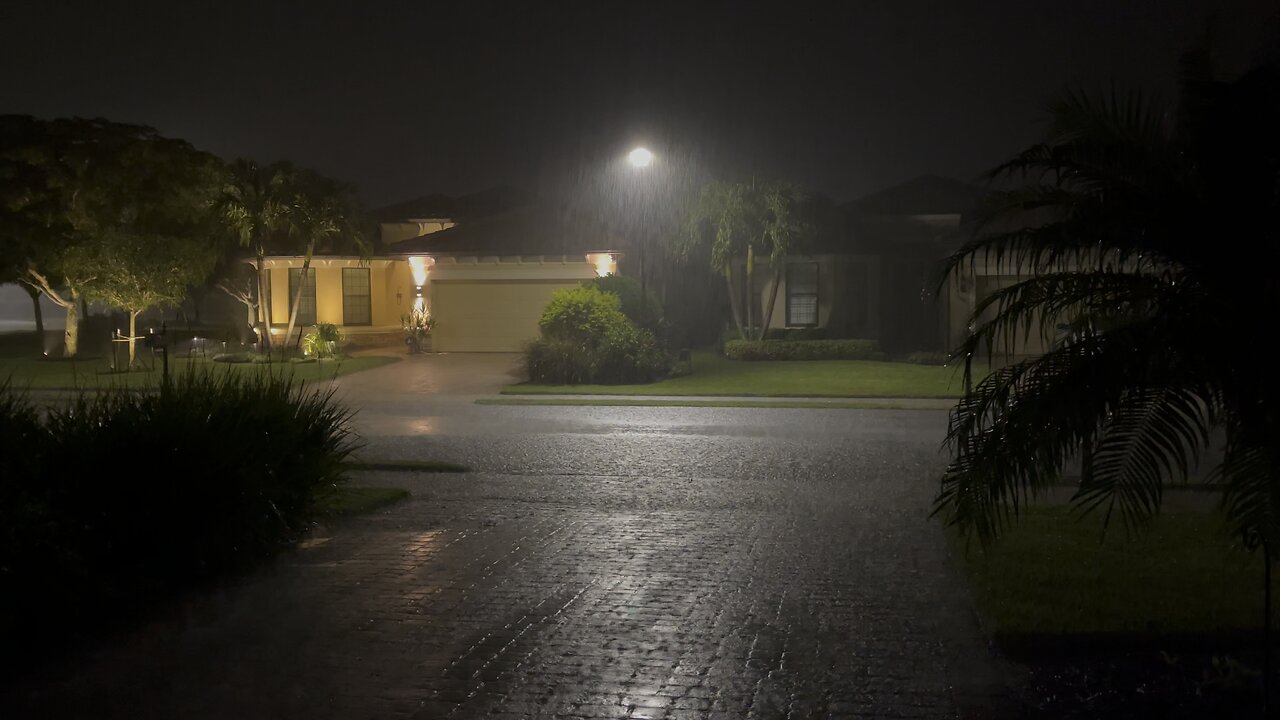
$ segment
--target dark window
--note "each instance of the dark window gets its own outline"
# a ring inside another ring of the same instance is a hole
[[[818,288],[818,262],[794,262],[787,264],[786,275],[786,326],[816,326],[818,322],[818,307],[819,303]]]
[[[369,268],[342,268],[343,310],[343,325],[371,325],[371,293],[370,272]]]
[[[302,268],[290,268],[288,276],[289,280],[288,285],[290,312],[292,314],[294,300],[298,297],[297,326],[316,325],[316,274],[314,269],[308,269],[305,285],[299,298],[298,295],[298,285],[302,276]]]

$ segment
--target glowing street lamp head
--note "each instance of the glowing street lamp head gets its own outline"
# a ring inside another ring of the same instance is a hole
[[[647,149],[642,147],[638,147],[630,152],[627,157],[628,161],[633,167],[640,168],[648,167],[654,161],[654,154]]]

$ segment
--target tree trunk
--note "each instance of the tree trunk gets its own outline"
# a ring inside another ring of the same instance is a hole
[[[129,329],[128,352],[128,366],[131,370],[134,367],[136,354],[136,321],[139,311],[135,311],[129,310]]]
[[[757,337],[758,340],[764,340],[771,322],[777,298],[781,276],[781,271],[775,269],[772,276],[770,290],[767,304],[762,317],[761,327]]]
[[[290,309],[289,320],[283,344],[287,347],[295,327],[302,293],[306,285],[309,269],[310,258],[308,254],[304,261],[301,271],[297,288],[292,299],[292,305]],[[299,331],[299,344],[301,334]],[[294,343],[296,348],[298,343]]]
[[[742,323],[741,315],[739,311],[737,295],[734,283],[732,277],[733,271],[731,266],[724,271],[730,302],[730,306],[733,319],[741,339],[747,339],[747,335]]]
[[[269,283],[264,282],[264,275],[267,271],[264,266],[264,256],[260,251],[257,256],[257,266],[255,275],[257,286],[257,294],[259,301],[259,311],[257,315],[257,324],[259,340],[261,344],[260,350],[269,354],[272,349],[272,341],[270,331],[270,310],[271,300]]]
[[[44,327],[42,309],[39,300],[41,293],[34,287],[24,282],[20,283],[20,285],[29,295],[33,303],[33,314],[36,327],[36,332],[40,336],[42,344],[44,340]]]
[[[753,247],[749,245],[747,250],[746,271],[746,291],[744,296],[747,331],[748,334],[753,333],[755,328],[753,307],[755,298],[753,297],[754,289],[753,277],[754,263],[754,256]]]
[[[64,334],[64,357],[73,357],[77,354],[78,348],[78,326],[79,322],[78,315],[79,307],[77,302],[73,298],[72,302],[65,304],[66,316]]]

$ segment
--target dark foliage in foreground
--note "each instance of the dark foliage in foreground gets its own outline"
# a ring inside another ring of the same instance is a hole
[[[135,609],[180,589],[248,568],[297,538],[316,517],[319,500],[342,482],[343,461],[356,446],[348,425],[351,412],[334,403],[331,393],[307,391],[300,383],[276,376],[190,373],[150,395],[118,390],[83,396],[62,407],[39,412],[7,386],[0,390],[0,511],[0,636],[6,636],[41,617],[76,624],[85,607],[104,612]]]
[[[973,262],[1023,279],[977,304],[973,333],[955,354],[967,362],[1024,335],[1067,327],[1066,337],[1041,357],[1005,365],[975,384],[952,413],[948,437],[955,456],[945,474],[937,507],[948,521],[989,541],[1032,498],[1053,484],[1083,447],[1083,471],[1075,503],[1133,526],[1144,524],[1159,510],[1166,482],[1186,477],[1208,450],[1213,430],[1225,434],[1225,453],[1212,475],[1231,526],[1251,544],[1280,547],[1280,392],[1266,322],[1280,301],[1275,275],[1280,259],[1280,76],[1274,67],[1259,68],[1229,82],[1212,76],[1207,48],[1184,57],[1181,104],[1176,113],[1134,96],[1069,94],[1054,106],[1051,135],[995,171],[1025,184],[995,196],[975,238],[950,260],[949,272],[966,272]]]

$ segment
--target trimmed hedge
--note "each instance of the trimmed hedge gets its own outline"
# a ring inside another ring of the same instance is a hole
[[[724,344],[724,356],[731,360],[754,361],[787,360],[884,360],[885,354],[879,351],[877,341],[869,339],[846,339],[842,340],[775,340],[755,341],[731,340]]]

